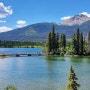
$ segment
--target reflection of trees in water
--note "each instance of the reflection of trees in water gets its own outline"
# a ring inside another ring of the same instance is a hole
[[[62,80],[60,79],[60,72],[62,72],[62,70],[60,70],[61,68],[60,67],[63,66],[60,64],[60,66],[58,66],[60,62],[60,63],[62,62],[65,61],[65,57],[60,57],[60,56],[48,56],[46,57],[46,62],[47,62],[47,77],[48,77],[48,83],[47,84],[48,84],[48,86],[52,86],[52,89],[51,90],[66,90],[62,87],[63,84],[62,84],[62,81],[59,81]],[[59,71],[61,71],[59,72]],[[59,85],[59,84],[61,84]],[[60,68],[60,69],[59,68]],[[59,79],[58,79],[59,78]]]
[[[90,57],[70,57],[70,62],[75,63],[79,64],[77,63],[81,64],[79,63],[83,64],[81,63],[86,63],[90,64]]]
[[[57,56],[46,56],[46,60],[47,60],[50,61],[48,60],[55,61],[57,60]]]
[[[81,63],[83,60],[83,58],[81,57],[70,57],[70,61],[74,63]]]
[[[57,56],[46,56],[46,60],[57,61],[57,60],[60,61],[65,61],[65,57]]]
[[[65,57],[55,56],[47,56],[46,58],[47,66],[48,71],[47,69],[48,72],[48,76],[50,80],[54,80],[57,79],[58,73],[57,71],[58,67],[58,63],[65,61]]]
[[[47,71],[48,83],[47,82],[48,86],[52,87],[51,86],[53,87],[51,88],[58,89],[56,87],[58,86],[55,84],[56,82],[55,83],[56,79],[56,69],[55,71],[56,67],[56,63],[57,57],[52,56],[48,56],[46,57],[47,67]]]
[[[87,59],[86,57],[86,61],[89,65],[90,63],[90,57],[88,57]]]

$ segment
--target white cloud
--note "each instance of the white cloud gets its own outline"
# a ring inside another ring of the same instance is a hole
[[[5,23],[7,21],[3,20],[0,20],[0,23]]]
[[[4,18],[8,15],[11,15],[13,13],[13,9],[12,11],[11,6],[5,6],[1,1],[0,4],[0,18]]]
[[[82,14],[88,16],[86,17],[90,17],[90,14],[87,12],[82,12],[81,14],[80,12],[80,16]]]
[[[4,26],[1,26],[0,28],[0,32],[6,32],[12,30],[12,28]]]
[[[61,20],[66,20],[71,18],[73,16],[64,16],[66,17],[62,17]]]
[[[26,21],[22,20],[18,20],[16,23],[18,24],[16,26],[19,28],[23,27],[27,25]]]

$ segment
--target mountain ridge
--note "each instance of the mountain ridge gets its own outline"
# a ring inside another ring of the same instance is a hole
[[[46,41],[47,39],[48,34],[52,29],[52,25],[54,24],[55,28],[55,31],[59,33],[59,34],[63,33],[66,34],[66,35],[68,39],[72,37],[72,35],[76,32],[77,28],[81,28],[80,29],[84,34],[86,36],[90,29],[90,20],[89,20],[90,17],[88,17],[84,15],[80,16],[82,15],[77,15],[73,17],[71,19],[73,18],[73,21],[77,19],[77,17],[81,19],[81,17],[86,18],[88,18],[88,20],[85,21],[80,24],[76,24],[68,25],[55,23],[51,23],[46,22],[42,23],[38,23],[26,26],[22,28],[18,28],[11,31],[0,33],[0,40],[5,41],[3,40],[8,41]],[[81,21],[83,21],[82,19]],[[80,20],[79,21],[80,23]]]
[[[78,14],[70,18],[65,20],[61,23],[59,24],[63,25],[67,25],[69,26],[76,25],[80,25],[85,22],[89,20],[90,20],[90,17],[87,16],[83,14]]]

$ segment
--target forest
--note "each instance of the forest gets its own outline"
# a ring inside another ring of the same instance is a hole
[[[90,32],[88,32],[88,37],[87,41],[83,34],[80,30],[81,29],[77,28],[76,33],[73,34],[70,40],[67,40],[66,35],[62,33],[62,34],[59,35],[58,31],[56,34],[54,25],[52,26],[52,30],[48,35],[48,39],[46,43],[46,48],[45,49],[48,55],[62,55],[60,56],[67,55],[89,55],[90,53]]]
[[[17,41],[0,41],[0,47],[3,48],[29,48],[42,47],[44,44],[44,42],[36,42],[24,41],[25,42]]]

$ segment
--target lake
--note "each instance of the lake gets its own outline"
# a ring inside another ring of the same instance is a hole
[[[18,89],[19,90],[65,90],[66,85],[68,81],[68,75],[70,68],[71,64],[72,65],[79,80],[76,82],[80,83],[81,87],[80,86],[79,90],[90,90],[90,58],[86,57],[68,57],[50,56],[28,56],[30,57],[23,56],[25,57],[21,56],[23,57],[16,57],[0,58],[0,90],[4,90],[4,86],[5,87],[8,85],[15,85]],[[42,49],[32,49],[32,50],[28,48],[29,49],[21,48],[23,49],[13,48],[15,49],[11,48],[4,49],[6,48],[2,48],[1,47],[0,52],[22,52],[20,51],[26,52],[30,52],[30,50],[34,52],[35,50],[35,52],[39,51],[38,52],[42,51]]]

